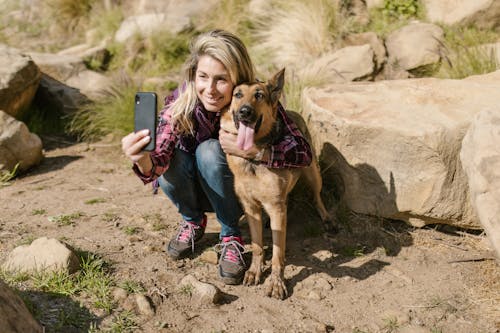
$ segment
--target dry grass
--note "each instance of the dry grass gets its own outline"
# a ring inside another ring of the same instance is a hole
[[[265,51],[276,64],[295,67],[305,65],[327,52],[332,50],[335,38],[333,29],[335,21],[336,13],[334,7],[328,0],[295,1],[277,1],[275,8],[266,15],[257,19],[256,25],[258,29],[259,43],[257,49]]]

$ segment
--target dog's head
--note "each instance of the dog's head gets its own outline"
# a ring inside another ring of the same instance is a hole
[[[232,101],[228,113],[232,120],[238,133],[238,137],[237,141],[239,148],[245,150],[250,149],[254,142],[259,140],[269,135],[273,129],[276,121],[278,101],[280,99],[284,84],[284,73],[285,69],[282,69],[266,82],[244,83],[234,87]]]

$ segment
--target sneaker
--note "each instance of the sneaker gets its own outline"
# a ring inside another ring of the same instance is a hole
[[[225,284],[235,285],[236,284],[240,284],[243,278],[246,269],[246,265],[243,256],[244,248],[242,239],[239,237],[229,236],[231,237],[223,237],[222,242],[216,245],[216,249],[220,250],[219,268],[218,266],[219,275]]]
[[[186,221],[182,221],[182,222],[177,233],[170,241],[167,248],[167,252],[172,258],[176,260],[187,254],[189,251],[194,252],[194,248],[195,242],[202,238],[204,234],[207,223],[207,217],[205,214],[200,225],[190,222]]]

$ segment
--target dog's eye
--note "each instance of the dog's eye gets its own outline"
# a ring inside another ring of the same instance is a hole
[[[233,96],[238,99],[241,99],[243,97],[243,93],[242,95],[241,91],[237,91],[239,92],[236,92]]]
[[[262,92],[256,92],[254,96],[256,100],[261,100],[264,96]]]

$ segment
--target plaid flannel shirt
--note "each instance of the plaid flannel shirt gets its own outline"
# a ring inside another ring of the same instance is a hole
[[[220,124],[220,113],[210,112],[206,111],[201,103],[198,103],[193,113],[194,121],[195,135],[179,135],[171,125],[171,113],[170,106],[177,98],[179,93],[176,89],[173,93],[165,98],[164,108],[160,112],[156,138],[156,149],[150,155],[153,166],[149,175],[145,175],[140,172],[136,165],[132,166],[134,171],[145,184],[155,180],[167,170],[176,147],[182,150],[193,154],[199,144],[208,139],[213,138],[218,139]],[[312,153],[311,148],[293,121],[289,118],[281,104],[279,104],[278,115],[283,124],[283,135],[278,142],[269,146],[270,156],[269,160],[260,162],[270,168],[291,168],[308,166],[312,160]]]

